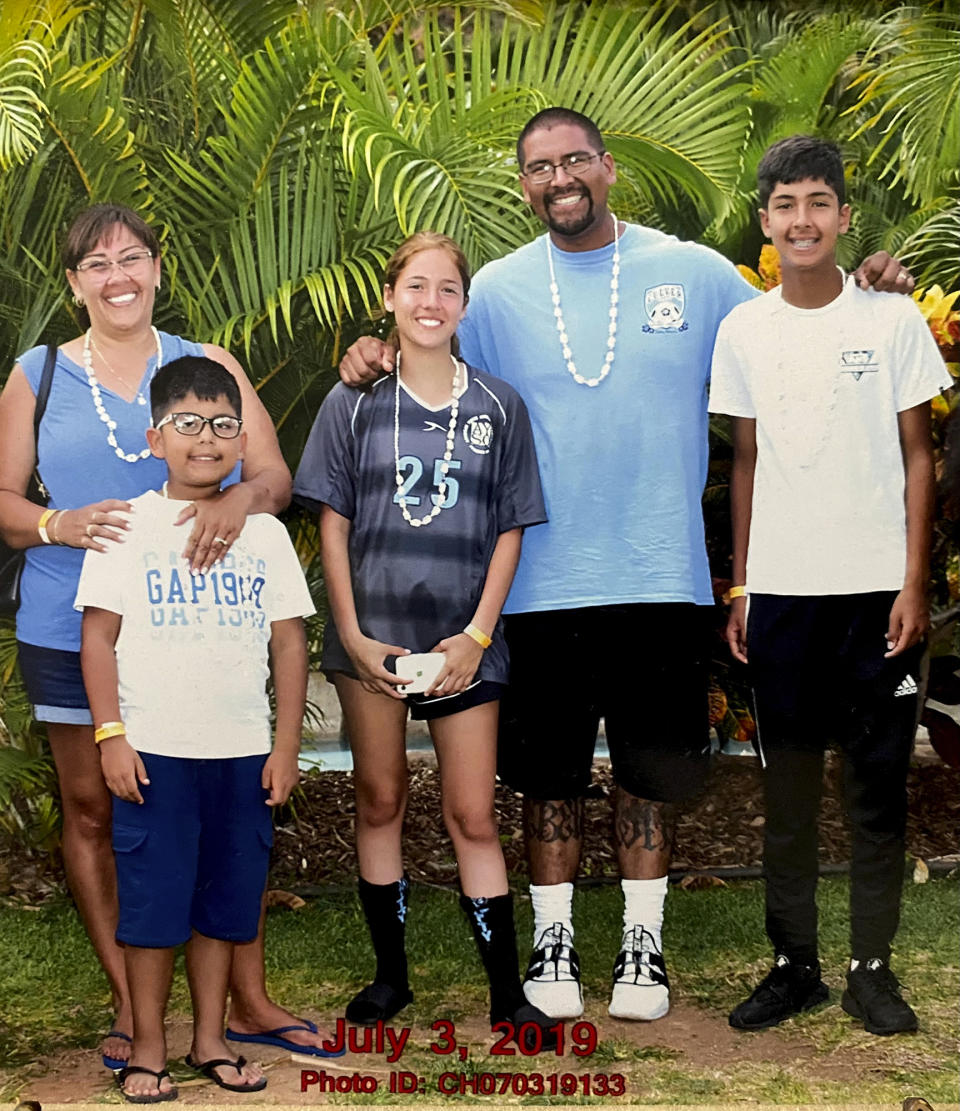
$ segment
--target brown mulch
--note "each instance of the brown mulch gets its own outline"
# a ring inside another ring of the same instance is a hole
[[[759,760],[740,757],[717,758],[706,793],[680,816],[673,871],[759,866],[764,822]],[[352,772],[326,772],[309,776],[294,810],[277,826],[271,883],[280,887],[299,888],[354,881]],[[960,772],[937,762],[912,767],[908,783],[909,801],[908,852],[926,860],[957,853],[956,833],[960,816]],[[405,828],[405,856],[411,877],[422,882],[446,885],[455,883],[456,869],[452,849],[442,823],[437,769],[426,762],[411,763],[410,799]],[[617,875],[611,844],[611,812],[607,796],[612,786],[608,764],[600,764],[595,771],[596,798],[588,798],[581,877],[600,879]],[[838,866],[849,860],[849,841],[841,810],[838,765],[828,760],[820,825],[821,863]],[[524,874],[520,797],[500,785],[496,797],[508,871]]]
[[[307,774],[293,805],[278,815],[270,886],[308,893],[314,887],[355,883],[352,772],[324,771]],[[721,757],[716,760],[706,793],[680,815],[673,872],[694,872],[707,869],[756,868],[760,862],[764,822],[759,761],[747,758]],[[937,761],[911,767],[909,779],[908,853],[928,861],[956,853],[960,811],[960,772]],[[450,843],[442,824],[438,775],[430,760],[411,760],[410,794],[405,831],[405,856],[411,877],[420,882],[446,886],[456,883],[456,867]],[[59,859],[54,855],[27,853],[5,846],[0,856],[0,894],[20,904],[34,904],[65,890]],[[600,761],[595,771],[595,796],[586,800],[586,832],[580,877],[601,882],[617,875],[611,844],[611,813],[607,796],[612,786],[608,765]],[[841,865],[849,859],[849,842],[840,803],[838,766],[827,764],[820,824],[821,862],[826,867]],[[525,873],[519,797],[500,785],[496,796],[507,868],[517,876]]]

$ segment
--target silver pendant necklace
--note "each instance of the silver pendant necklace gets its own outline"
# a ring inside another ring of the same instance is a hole
[[[100,419],[107,427],[107,441],[119,458],[129,463],[134,463],[147,458],[152,454],[148,447],[137,453],[124,451],[118,444],[115,433],[117,424],[104,406],[99,382],[93,370],[91,349],[92,337],[92,329],[88,329],[85,335],[82,354],[83,363],[95,408]],[[155,327],[150,326],[156,345],[157,362],[155,370],[159,370],[162,364],[162,351],[159,333]],[[138,390],[138,404],[145,406],[146,402]]]

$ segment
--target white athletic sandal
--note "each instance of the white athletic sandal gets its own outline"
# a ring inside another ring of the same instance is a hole
[[[616,959],[613,972],[613,987],[609,1013],[612,1017],[631,1020],[652,1021],[665,1016],[669,1010],[669,983],[662,954],[652,934],[640,924],[626,930],[623,936],[621,951]]]
[[[528,1001],[553,1019],[577,1019],[583,1012],[583,999],[581,986],[579,957],[572,945],[572,934],[558,921],[543,931],[531,955],[523,985],[524,995]]]

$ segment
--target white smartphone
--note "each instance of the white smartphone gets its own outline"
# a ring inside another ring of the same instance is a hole
[[[397,676],[407,680],[401,689],[404,694],[423,693],[435,680],[445,664],[445,654],[441,652],[419,653],[396,657],[395,667]]]

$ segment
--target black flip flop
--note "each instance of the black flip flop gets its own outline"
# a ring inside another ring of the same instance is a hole
[[[166,1091],[159,1090],[160,1081],[165,1078],[170,1078],[169,1070],[165,1069],[157,1071],[142,1066],[128,1065],[120,1070],[116,1076],[117,1083],[124,1098],[128,1102],[142,1104],[165,1102],[174,1100],[178,1098],[178,1089],[174,1086]],[[134,1074],[145,1074],[157,1078],[158,1092],[154,1094],[134,1095],[127,1093],[124,1087],[125,1078]]]
[[[216,1072],[217,1067],[234,1067],[239,1074],[247,1059],[241,1056],[234,1060],[224,1058],[218,1059],[211,1059],[204,1062],[195,1062],[189,1054],[185,1058],[185,1062],[188,1066],[211,1080],[221,1088],[232,1092],[243,1093],[262,1091],[267,1085],[267,1078],[263,1077],[254,1084],[233,1084],[223,1080]]]

